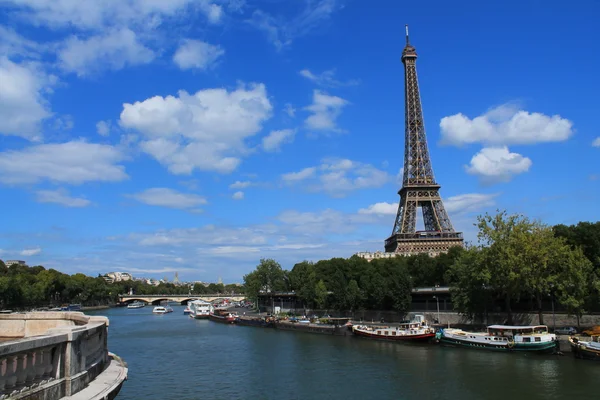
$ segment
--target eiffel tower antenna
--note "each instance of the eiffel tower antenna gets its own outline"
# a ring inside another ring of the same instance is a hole
[[[416,63],[417,55],[415,47],[409,43],[408,26],[406,24],[406,45],[403,50],[401,59],[404,65],[405,75],[405,134],[404,167],[402,188],[399,190],[400,200],[392,234],[385,242],[385,251],[407,255],[422,253],[427,253],[433,256],[446,251],[453,246],[463,246],[463,237],[461,231],[456,233],[445,210],[439,191],[441,186],[436,183],[429,154],[423,116],[417,76]],[[417,210],[420,206],[424,219],[425,231],[416,231]]]

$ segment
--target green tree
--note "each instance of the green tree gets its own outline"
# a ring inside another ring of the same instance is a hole
[[[323,280],[319,280],[315,286],[315,302],[318,308],[321,309],[325,307],[327,299],[329,293],[324,281]]]
[[[346,292],[346,301],[351,312],[361,307],[364,297],[363,293],[358,284],[353,278],[349,283]]]

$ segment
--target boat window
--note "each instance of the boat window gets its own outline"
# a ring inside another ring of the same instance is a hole
[[[531,342],[531,338],[527,337],[524,337],[522,338],[523,342],[527,343]]]
[[[540,342],[541,341],[541,337],[535,337],[535,341],[538,342]]]
[[[396,334],[395,330],[394,332],[393,330],[392,335],[395,336]]]

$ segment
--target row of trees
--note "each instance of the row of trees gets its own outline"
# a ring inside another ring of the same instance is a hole
[[[238,292],[242,289],[234,285],[210,284],[206,287],[202,284],[188,285],[176,285],[169,283],[161,283],[156,286],[148,284],[142,281],[126,281],[111,283],[106,282],[101,276],[92,277],[79,273],[72,275],[65,274],[53,269],[46,269],[42,266],[31,267],[20,265],[14,265],[9,268],[0,259],[0,308],[22,309],[36,307],[57,306],[70,303],[78,303],[90,306],[114,304],[118,301],[118,295],[127,293],[132,289],[135,294],[205,294]]]
[[[256,299],[260,293],[292,291],[309,307],[345,310],[368,309],[409,311],[412,287],[441,285],[451,287],[452,300],[456,311],[471,317],[482,317],[487,312],[501,310],[506,311],[508,323],[513,321],[513,305],[529,301],[539,313],[540,323],[544,323],[542,310],[549,301],[567,310],[569,314],[579,316],[587,310],[600,308],[600,223],[583,223],[571,226],[559,225],[552,227],[520,215],[511,215],[500,211],[495,215],[478,216],[476,225],[479,230],[477,244],[453,248],[447,253],[434,258],[424,254],[414,256],[378,259],[369,262],[356,256],[347,259],[335,258],[314,263],[306,261],[297,264],[288,272],[272,259],[263,259],[254,271],[244,276],[246,295]]]
[[[254,300],[261,293],[292,291],[309,307],[345,310],[370,309],[406,311],[410,307],[412,286],[430,286],[447,284],[445,273],[455,261],[465,250],[457,246],[447,253],[434,258],[424,254],[414,256],[376,259],[370,262],[355,255],[349,259],[339,258],[319,261],[315,263],[305,261],[298,263],[289,271],[283,270],[277,262],[271,259],[263,259],[254,271],[244,277],[246,294]]]

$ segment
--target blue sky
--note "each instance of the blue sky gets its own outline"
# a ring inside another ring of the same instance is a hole
[[[1,200],[0,257],[93,275],[119,269],[140,276],[170,278],[178,270],[180,279],[237,282],[264,257],[275,258],[287,269],[297,262],[381,250],[392,229],[398,200],[398,174],[403,162],[404,106],[402,52],[406,22],[419,55],[417,64],[427,133],[434,171],[453,224],[470,240],[475,240],[475,215],[500,208],[523,213],[551,224],[599,220],[600,134],[597,121],[600,66],[597,23],[600,7],[596,1],[580,1],[575,9],[560,2],[512,1],[485,5],[480,2],[429,2],[314,0],[281,1],[271,0],[119,0],[99,2],[75,0],[0,0],[0,196]]]

